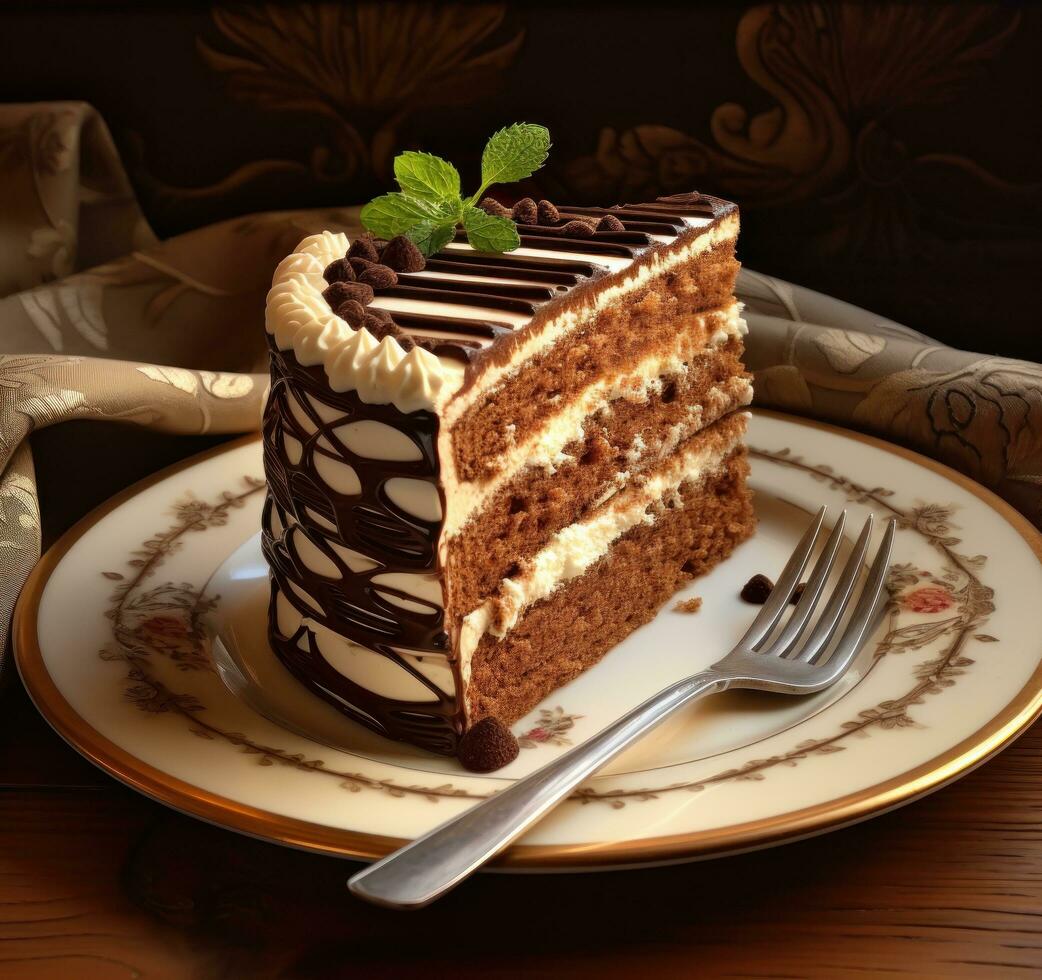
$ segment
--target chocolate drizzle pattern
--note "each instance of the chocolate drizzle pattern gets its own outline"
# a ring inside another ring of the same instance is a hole
[[[442,607],[382,583],[374,584],[373,577],[395,572],[436,574],[439,522],[425,521],[403,510],[390,499],[385,485],[395,477],[423,480],[438,488],[437,417],[426,410],[405,414],[391,406],[362,403],[354,392],[332,393],[321,368],[303,368],[292,355],[271,347],[272,388],[264,418],[263,445],[268,494],[263,517],[263,550],[272,572],[272,600],[269,625],[271,643],[280,660],[301,681],[348,716],[388,737],[403,739],[440,754],[453,754],[463,727],[456,665],[452,663],[456,692],[446,693],[395,649],[404,647],[416,655],[447,658],[449,654]],[[332,667],[321,653],[313,632],[302,623],[293,636],[283,636],[278,629],[275,600],[278,591],[300,614],[394,662],[429,692],[429,699],[418,702],[393,700],[361,687]],[[359,420],[379,421],[394,427],[413,443],[421,456],[417,461],[372,460],[352,452],[336,434],[337,427]],[[335,491],[319,478],[315,462],[318,455],[354,468],[361,492],[350,496]],[[339,579],[326,578],[306,567],[290,541],[301,533],[338,569]],[[332,541],[380,563],[368,571],[352,571],[328,542]],[[332,421],[324,421],[309,400],[308,394],[337,413]],[[286,434],[303,446],[297,462],[292,461],[284,443]],[[284,530],[295,524],[292,534],[273,535],[273,514]],[[312,426],[303,425],[291,407],[291,395]],[[295,585],[317,601],[319,612],[294,590]],[[384,597],[395,596],[420,608],[404,608]],[[335,527],[335,532],[323,527],[314,514]]]
[[[501,335],[514,332],[510,324],[496,321],[488,321],[446,317],[421,314],[396,312],[394,321],[405,328],[413,328],[420,332],[424,330],[445,330],[458,334],[492,340]]]
[[[533,272],[546,282],[558,281],[550,277],[557,273],[569,273],[582,279],[594,277],[606,271],[605,267],[588,261],[546,257],[524,256],[513,253],[479,253],[446,250],[438,253],[437,257],[428,263],[428,268],[435,268],[435,263],[449,262],[466,268],[455,268],[447,271],[476,275],[485,274],[481,266],[492,266],[497,270],[486,274],[503,278],[505,270],[515,270],[525,273],[526,280],[536,278]]]
[[[530,264],[504,264],[497,266],[488,262],[489,256],[481,256],[482,262],[467,262],[465,274],[475,276],[495,277],[501,279],[514,279],[530,282],[534,279],[558,287],[571,287],[577,285],[582,278],[593,275],[594,269],[589,265],[575,264],[579,271],[555,271],[552,266],[541,267],[535,259]],[[454,274],[461,274],[459,263],[440,257],[428,261],[426,267],[427,271]]]
[[[438,301],[450,301],[456,304],[485,308],[506,310],[531,315],[538,307],[539,303],[552,298],[555,291],[551,288],[530,287],[498,284],[485,284],[451,280],[440,280],[403,275],[404,284],[381,291],[381,296]],[[535,293],[534,299],[524,297]]]
[[[399,272],[396,285],[378,290],[378,297],[390,301],[384,308],[409,340],[437,354],[469,362],[476,359],[502,336],[517,329],[503,321],[411,313],[394,309],[394,299],[447,303],[462,307],[533,316],[545,305],[587,282],[608,274],[610,265],[598,263],[587,256],[634,260],[657,244],[656,235],[676,239],[690,229],[684,218],[718,219],[730,207],[729,203],[695,193],[658,199],[652,203],[603,208],[563,206],[559,208],[542,201],[542,211],[528,199],[515,206],[515,218],[540,213],[539,223],[517,223],[522,248],[583,255],[582,259],[445,249],[427,261],[422,274]],[[617,219],[623,230],[597,230],[597,220],[609,215]],[[493,201],[485,201],[486,209],[511,213]],[[457,232],[455,242],[466,242],[466,234]],[[568,233],[578,224],[583,235]],[[485,280],[519,280],[515,284]],[[546,214],[557,216],[551,221],[543,221]]]

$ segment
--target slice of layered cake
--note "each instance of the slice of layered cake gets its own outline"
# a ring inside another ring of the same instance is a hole
[[[752,387],[741,363],[743,326],[735,299],[737,208],[719,198],[690,194],[606,209],[561,207],[524,200],[512,210],[520,245],[509,252],[477,251],[461,231],[427,258],[405,234],[385,240],[328,233],[308,237],[278,267],[266,307],[273,383],[263,426],[268,491],[262,544],[271,568],[270,640],[279,659],[312,691],[376,732],[446,754],[462,753],[475,768],[490,768],[506,759],[501,728],[521,717],[549,693],[591,666],[657,611],[679,586],[723,560],[754,528],[743,439]],[[494,745],[487,751],[463,738],[479,728]],[[482,202],[488,216],[505,221],[495,202]]]

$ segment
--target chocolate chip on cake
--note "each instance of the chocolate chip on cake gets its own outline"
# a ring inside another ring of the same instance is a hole
[[[416,345],[415,341],[395,323],[389,311],[374,307],[370,307],[366,309],[362,324],[373,336],[380,340],[386,337],[393,337],[404,350],[409,351]]]
[[[329,283],[345,281],[350,282],[356,279],[355,273],[349,261],[345,258],[340,258],[327,265],[323,273],[324,279]]]
[[[413,242],[405,236],[397,236],[388,242],[380,258],[382,264],[399,273],[413,273],[423,270],[426,263],[423,255]]]
[[[583,238],[593,237],[594,233],[594,227],[592,224],[576,219],[569,221],[559,229],[564,236]]]
[[[511,210],[492,197],[485,197],[478,203],[478,208],[482,210],[487,214],[500,217],[511,217]]]
[[[397,284],[398,280],[397,275],[394,270],[384,264],[371,264],[359,274],[358,281],[372,286],[374,290],[387,289]]]
[[[621,220],[615,216],[610,214],[606,214],[600,219],[595,230],[603,232],[620,232],[625,231],[625,227]]]
[[[757,574],[751,577],[741,591],[740,596],[746,602],[759,605],[763,605],[769,597],[774,587],[774,583],[766,576],[762,574]]]
[[[367,312],[363,320],[362,325],[366,330],[379,340],[389,336],[400,340],[407,339],[399,326],[390,319],[376,315],[378,311],[373,310]],[[412,344],[407,345],[411,348]],[[403,342],[402,346],[406,346]]]
[[[367,233],[352,241],[347,253],[347,258],[361,258],[375,262],[380,258],[373,239],[371,235]]]
[[[519,753],[519,744],[510,730],[494,717],[486,717],[473,726],[462,738],[457,751],[457,755],[462,765],[470,771],[484,773],[499,769],[516,759]]]
[[[369,304],[374,299],[374,293],[372,287],[366,284],[355,282],[335,282],[327,287],[322,294],[332,310],[336,310],[348,300],[354,300],[364,306]]]
[[[538,220],[538,208],[536,202],[531,198],[523,198],[514,205],[511,211],[511,215],[514,221],[521,224],[536,224]]]
[[[560,220],[560,214],[556,206],[551,202],[545,199],[539,201],[537,205],[537,223],[540,225],[549,226],[556,225]]]
[[[363,321],[366,316],[366,308],[356,300],[348,299],[339,305],[334,312],[348,323],[352,327],[356,329],[361,326]]]

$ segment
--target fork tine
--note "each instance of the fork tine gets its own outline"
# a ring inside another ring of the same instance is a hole
[[[784,656],[791,651],[803,633],[818,602],[828,577],[834,565],[839,546],[842,541],[846,518],[846,510],[842,511],[805,587],[804,592],[778,638],[763,652],[765,656]]]
[[[869,572],[864,589],[843,634],[827,664],[831,672],[842,673],[861,648],[868,632],[874,625],[878,613],[887,598],[885,587],[896,529],[896,519],[892,517],[888,523],[886,532]]]
[[[804,570],[816,543],[828,508],[822,506],[811,525],[807,530],[787,563],[770,595],[738,645],[754,650],[771,632],[784,612]]]
[[[832,639],[849,604],[866,555],[874,526],[874,516],[870,514],[865,523],[829,600],[819,619],[801,647],[790,659],[802,662],[812,663],[825,650]]]

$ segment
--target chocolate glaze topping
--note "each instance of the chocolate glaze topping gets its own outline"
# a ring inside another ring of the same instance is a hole
[[[554,271],[550,268],[541,268],[537,266],[515,265],[504,265],[499,267],[486,263],[468,263],[465,270],[460,268],[457,261],[444,259],[440,257],[428,260],[426,267],[427,271],[522,280],[544,282],[552,285],[569,287],[577,285],[583,275],[592,275],[593,267],[588,265],[582,267],[586,271],[582,273],[563,271]]]
[[[679,234],[685,227],[683,220],[665,215],[654,217],[635,219],[620,214],[620,208],[586,208],[570,207],[560,213],[566,218],[579,217],[588,217],[601,218],[605,216],[613,216],[621,220],[626,230],[634,230],[647,232],[653,234]]]
[[[610,240],[612,236],[584,238],[548,234],[549,229],[538,226],[523,226],[519,227],[521,246],[528,248],[562,251],[572,251],[590,254],[599,254],[618,257],[632,258],[643,249],[635,245],[618,244]],[[466,235],[461,232],[456,235],[455,241],[466,242]],[[534,233],[527,233],[526,228],[531,228]],[[645,240],[644,247],[650,244],[650,240]]]
[[[552,257],[524,256],[513,253],[478,253],[456,250],[447,250],[439,253],[427,266],[432,269],[434,263],[451,263],[465,268],[454,268],[448,271],[467,274],[480,274],[480,267],[494,267],[495,271],[487,274],[504,277],[504,270],[514,269],[528,273],[541,273],[549,283],[551,274],[568,273],[581,278],[592,278],[605,272],[607,267],[587,261]],[[529,279],[540,278],[534,275],[524,275]]]
[[[510,211],[492,199],[484,199],[480,205],[490,213],[513,215],[518,224],[522,247],[582,254],[583,258],[574,260],[445,248],[421,267],[422,258],[411,243],[397,239],[387,245],[367,238],[355,254],[366,259],[371,253],[396,271],[396,283],[375,290],[379,297],[448,302],[460,306],[517,313],[535,318],[547,303],[582,289],[584,284],[608,274],[609,268],[585,256],[637,259],[657,244],[652,235],[681,237],[692,232],[683,217],[720,218],[734,207],[727,202],[697,194],[683,194],[660,198],[649,204],[630,204],[609,208],[561,206],[525,198]],[[411,341],[439,355],[470,362],[482,357],[502,338],[517,331],[508,323],[437,315],[408,314],[392,310],[393,324]],[[415,275],[420,271],[485,279],[515,279],[517,284]],[[464,243],[465,235],[460,231],[454,240]],[[399,335],[392,329],[385,329],[382,334]],[[409,267],[402,267],[407,250]]]
[[[446,317],[412,313],[395,313],[395,320],[403,327],[412,329],[421,334],[424,329],[449,332],[492,340],[499,336],[514,332],[511,324],[494,321]]]
[[[471,294],[482,298],[482,302],[473,305],[491,306],[491,300],[528,300],[517,306],[502,307],[527,312],[538,303],[552,299],[560,287],[523,284],[484,283],[461,280],[447,280],[409,275],[403,275],[397,287],[382,291],[381,295],[445,300],[445,293],[451,294],[452,302],[467,302],[466,295]],[[467,275],[474,273],[469,269]]]
[[[631,230],[625,227],[623,231],[592,231],[593,238],[581,237],[581,245],[586,246],[591,244],[608,243],[646,247],[654,243],[646,232]],[[518,225],[523,245],[527,239],[548,243],[545,247],[553,247],[551,243],[555,243],[567,239],[567,235],[555,235],[551,237],[545,233],[549,230],[536,226]],[[664,233],[673,233],[671,229]],[[562,227],[567,228],[567,224]]]

